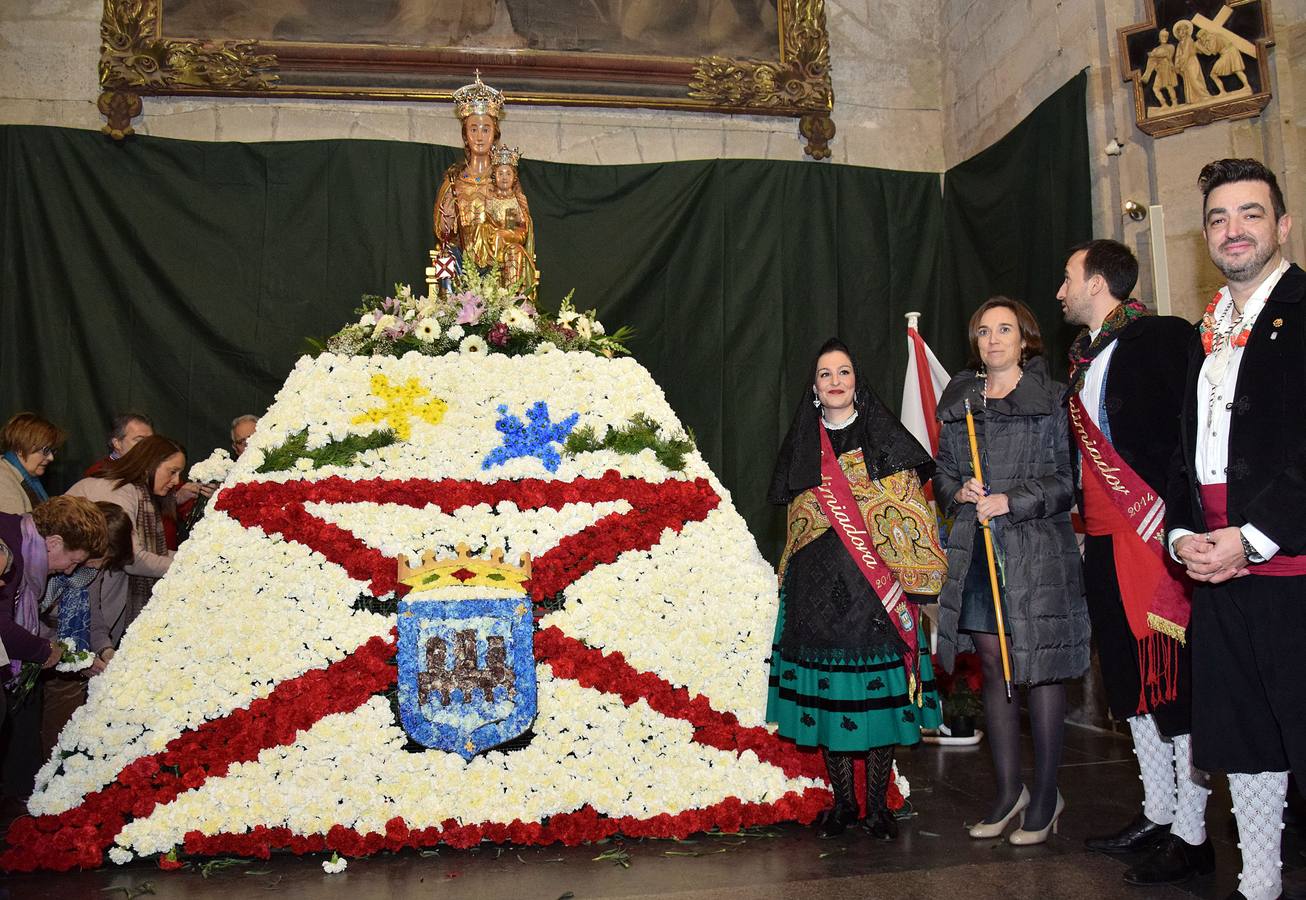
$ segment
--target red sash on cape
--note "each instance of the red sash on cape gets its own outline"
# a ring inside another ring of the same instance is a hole
[[[1131,631],[1137,642],[1141,687],[1138,712],[1146,712],[1153,706],[1176,699],[1178,648],[1173,642],[1184,643],[1191,610],[1190,586],[1177,572],[1164,544],[1165,503],[1121,457],[1088,415],[1077,393],[1069,401],[1070,424],[1080,451],[1086,526],[1090,534],[1109,534],[1112,538],[1118,589]]]
[[[820,423],[822,483],[813,492],[825,516],[861,572],[876,594],[905,647],[903,658],[908,677],[909,691],[914,702],[921,704],[923,696],[917,676],[918,661],[917,616],[893,572],[876,552],[861,511],[832,446],[825,425]]]

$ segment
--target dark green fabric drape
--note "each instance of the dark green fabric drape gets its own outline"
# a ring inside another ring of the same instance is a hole
[[[92,132],[30,126],[0,126],[0,415],[31,408],[69,429],[72,438],[45,481],[59,491],[103,451],[104,427],[116,410],[145,410],[197,460],[225,443],[232,416],[265,411],[309,336],[329,335],[350,319],[361,293],[387,293],[396,280],[420,286],[431,240],[431,206],[441,171],[461,154],[455,149],[397,142],[202,143],[138,137],[118,145]],[[903,312],[924,311],[924,334],[945,364],[954,369],[964,357],[964,316],[977,297],[996,241],[1030,280],[1005,290],[1030,289],[1061,270],[1061,245],[1022,222],[1008,249],[996,219],[984,219],[983,171],[948,176],[948,247],[939,175],[800,163],[730,160],[631,166],[574,166],[526,160],[521,175],[535,221],[544,306],[551,308],[573,286],[578,308],[595,307],[608,328],[627,323],[639,331],[631,348],[660,384],[769,556],[778,554],[783,516],[763,502],[775,452],[806,384],[814,349],[836,333],[857,350],[872,386],[896,410],[906,362]],[[1031,189],[1067,215],[1088,201],[1043,178]],[[1049,147],[1051,157],[1086,160],[1086,145]],[[963,258],[967,291],[958,290],[949,252]]]
[[[3,128],[3,310],[0,320],[0,410],[34,409],[68,428],[73,437],[47,481],[58,490],[101,452],[105,423],[118,409],[144,410],[199,458],[226,442],[226,425],[235,414],[267,408],[308,336],[329,334],[347,321],[362,292],[387,292],[396,280],[420,285],[430,242],[430,209],[439,174],[458,154],[448,148],[399,143],[348,141],[265,144],[212,144],[141,138],[119,145],[89,132],[16,126]],[[901,313],[936,296],[943,211],[937,176],[795,163],[732,161],[605,167],[529,163],[521,172],[536,223],[544,303],[551,308],[574,285],[579,308],[597,307],[605,324],[636,327],[635,354],[652,372],[769,553],[779,546],[780,517],[763,500],[773,459],[818,343],[837,332],[864,353],[873,385],[895,404],[905,360]]]
[[[1087,71],[1075,76],[997,143],[946,172],[944,192],[948,297],[954,311],[947,318],[964,331],[969,314],[989,297],[999,293],[1026,302],[1038,316],[1045,344],[1045,352],[1055,379],[1066,380],[1066,353],[1075,330],[1064,324],[1056,294],[1061,285],[1068,247],[1093,238],[1091,180],[1088,153],[1086,97]]]

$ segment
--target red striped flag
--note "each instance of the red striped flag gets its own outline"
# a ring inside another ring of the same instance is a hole
[[[939,427],[936,417],[937,402],[950,377],[923,339],[916,328],[919,313],[907,313],[908,360],[901,405],[901,421],[913,435],[934,457],[938,451]]]

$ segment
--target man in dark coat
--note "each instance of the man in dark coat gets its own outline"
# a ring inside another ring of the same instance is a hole
[[[1255,159],[1222,159],[1205,166],[1198,179],[1204,198],[1204,231],[1211,259],[1228,280],[1202,316],[1201,345],[1190,357],[1181,428],[1181,454],[1177,455],[1168,492],[1170,550],[1197,583],[1192,608],[1194,763],[1201,769],[1228,773],[1242,856],[1239,897],[1254,899],[1279,897],[1282,817],[1290,770],[1306,776],[1306,680],[1299,676],[1306,641],[1306,415],[1306,272],[1283,259],[1281,249],[1292,225],[1274,174]]]
[[[1140,496],[1134,517],[1143,521],[1155,498],[1164,496],[1170,462],[1179,442],[1178,431],[1188,353],[1196,333],[1189,322],[1173,316],[1155,316],[1129,296],[1137,281],[1138,263],[1130,248],[1112,240],[1095,240],[1073,248],[1066,264],[1064,282],[1057,295],[1068,323],[1084,326],[1070,349],[1071,433],[1079,450],[1081,503],[1086,525],[1084,557],[1088,607],[1111,715],[1130,725],[1144,790],[1143,809],[1134,820],[1115,833],[1088,839],[1087,847],[1104,853],[1126,853],[1152,847],[1150,855],[1125,872],[1125,881],[1135,884],[1171,883],[1212,871],[1215,856],[1203,824],[1208,790],[1191,775],[1189,657],[1184,640],[1189,590],[1180,568],[1164,555],[1161,507],[1154,514],[1147,547],[1137,528],[1111,499],[1112,486],[1099,475],[1099,465],[1118,480],[1128,473]],[[1182,601],[1181,622],[1171,622],[1154,601],[1161,590]],[[1085,415],[1092,426],[1078,428]]]

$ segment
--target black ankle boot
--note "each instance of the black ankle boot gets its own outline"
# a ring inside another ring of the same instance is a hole
[[[872,811],[861,823],[864,831],[872,838],[883,841],[893,841],[898,837],[899,829],[896,821],[890,811],[886,809]]]
[[[820,813],[814,823],[819,837],[824,839],[837,836],[845,832],[848,826],[857,821],[858,811],[855,807],[842,807],[837,805]]]

